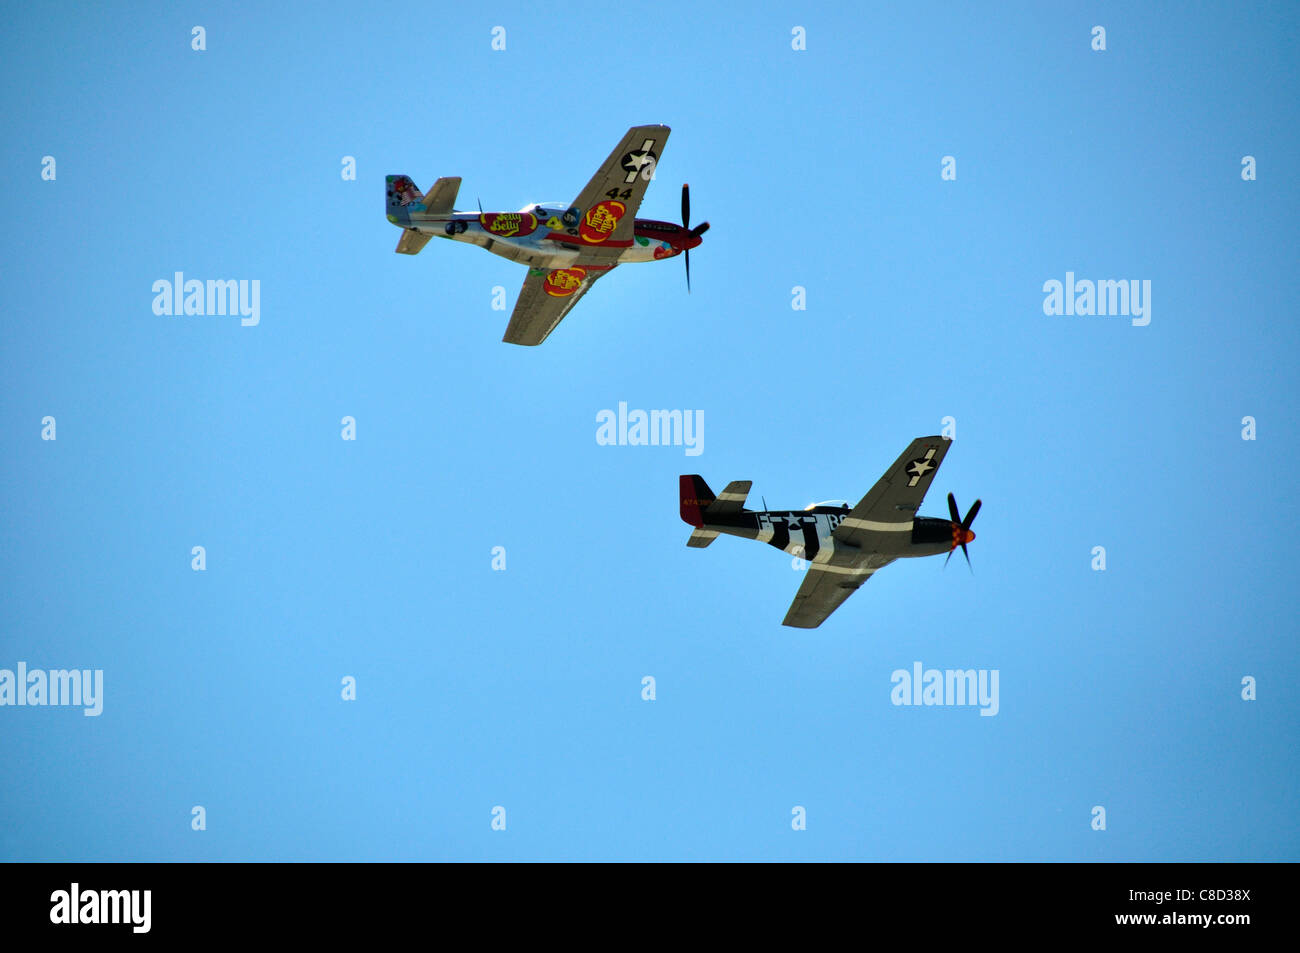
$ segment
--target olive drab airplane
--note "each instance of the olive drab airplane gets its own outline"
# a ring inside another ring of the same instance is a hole
[[[433,236],[471,243],[529,267],[528,273],[502,340],[519,345],[540,345],[593,284],[619,264],[672,258],[684,252],[689,292],[689,250],[699,245],[709,223],[689,228],[689,186],[682,185],[682,225],[635,218],[671,130],[663,124],[632,127],[571,205],[531,204],[517,212],[458,212],[453,209],[462,178],[440,177],[426,194],[421,194],[407,175],[386,176],[387,219],[403,229],[396,252],[417,255]]]
[[[978,499],[962,520],[953,495],[948,494],[949,520],[915,515],[951,443],[946,437],[932,436],[915,439],[869,492],[852,508],[838,501],[812,505],[802,511],[754,511],[743,508],[752,481],[732,481],[716,498],[700,475],[680,476],[680,511],[682,520],[694,527],[686,545],[706,548],[720,533],[758,540],[807,560],[807,573],[782,624],[815,629],[877,570],[900,558],[949,554],[960,546],[969,565],[968,543],[976,538],[970,527],[982,504]]]

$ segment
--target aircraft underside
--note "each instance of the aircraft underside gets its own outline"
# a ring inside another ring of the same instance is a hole
[[[619,264],[654,261],[677,256],[681,252],[668,241],[642,233],[642,221],[638,220],[637,233],[629,246],[594,246],[584,243],[569,244],[544,227],[531,229],[528,235],[509,234],[528,228],[531,223],[526,217],[520,225],[521,213],[454,213],[449,216],[421,220],[413,219],[408,227],[417,232],[478,246],[506,259],[535,268],[555,269],[577,266],[610,267]],[[647,222],[647,226],[657,226],[663,223]]]
[[[970,527],[982,504],[978,499],[962,518],[953,493],[947,495],[949,519],[915,516],[951,443],[948,437],[935,435],[915,438],[891,466],[854,507],[845,501],[814,504],[802,511],[754,511],[743,508],[752,487],[751,480],[732,480],[716,495],[698,473],[679,476],[680,518],[693,528],[686,546],[702,550],[723,534],[758,540],[806,560],[806,573],[782,624],[806,630],[819,627],[835,610],[881,568],[898,559],[946,554],[947,561],[958,548],[969,561],[967,545],[976,538]]]
[[[764,542],[792,555],[819,562],[832,562],[845,565],[879,566],[898,558],[909,558],[947,553],[952,547],[951,521],[924,517],[914,519],[906,531],[899,532],[896,546],[867,554],[837,541],[832,533],[847,515],[838,513],[811,513],[804,511],[744,511],[721,522],[706,521],[702,529]]]
[[[709,223],[690,226],[689,185],[682,184],[682,224],[637,218],[636,213],[653,178],[670,131],[666,125],[652,124],[631,127],[571,203],[533,203],[515,212],[455,211],[461,180],[460,176],[441,176],[423,193],[408,174],[392,174],[385,177],[385,217],[402,231],[395,253],[412,256],[419,254],[434,237],[476,245],[528,268],[502,340],[518,346],[539,346],[599,279],[621,264],[653,261],[683,255],[687,292],[690,288],[690,250],[699,246]]]

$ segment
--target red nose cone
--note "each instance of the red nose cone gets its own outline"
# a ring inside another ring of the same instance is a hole
[[[968,529],[964,533],[963,542],[968,543],[972,541],[976,538],[974,532]]]

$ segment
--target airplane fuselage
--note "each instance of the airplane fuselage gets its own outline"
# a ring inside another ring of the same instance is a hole
[[[899,529],[881,536],[887,541],[885,545],[868,553],[835,539],[834,530],[849,516],[850,508],[817,506],[811,510],[793,511],[749,511],[713,516],[705,520],[702,529],[764,542],[792,555],[818,563],[850,565],[888,562],[898,558],[910,558],[948,553],[954,547],[953,526],[951,520],[922,517],[898,524]]]
[[[389,221],[418,233],[476,245],[504,258],[535,268],[552,270],[578,266],[609,269],[618,264],[653,261],[674,257],[701,243],[700,238],[678,224],[639,218],[634,220],[634,236],[631,240],[617,241],[581,222],[569,226],[564,220],[565,210],[559,207],[534,205],[517,212],[471,212],[455,211],[440,215],[402,209],[390,211]]]

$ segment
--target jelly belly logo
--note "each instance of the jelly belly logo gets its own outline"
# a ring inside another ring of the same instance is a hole
[[[620,201],[601,201],[589,210],[580,223],[579,234],[586,241],[594,244],[604,242],[613,232],[626,211],[626,205]]]
[[[524,236],[532,233],[538,226],[538,219],[533,213],[482,213],[479,220],[482,227],[490,233],[504,237]]]
[[[578,267],[559,269],[550,272],[545,279],[543,287],[547,294],[557,297],[567,297],[573,294],[580,286],[585,277],[586,270]]]

